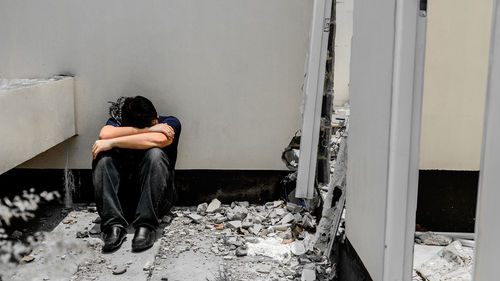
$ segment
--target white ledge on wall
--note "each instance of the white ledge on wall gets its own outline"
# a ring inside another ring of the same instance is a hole
[[[0,155],[0,174],[26,161],[75,135],[74,78],[61,76],[48,79],[0,79]]]

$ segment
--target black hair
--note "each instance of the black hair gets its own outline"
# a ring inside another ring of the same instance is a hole
[[[152,102],[148,99],[142,96],[135,96],[126,98],[122,107],[121,110],[122,126],[129,126],[133,127],[140,128],[150,127],[155,119],[159,118],[157,112]]]

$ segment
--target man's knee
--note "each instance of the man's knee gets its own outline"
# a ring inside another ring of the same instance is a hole
[[[144,160],[147,161],[154,163],[160,162],[164,162],[167,160],[167,156],[165,152],[160,148],[154,147],[155,148],[151,148],[146,151],[144,156]]]
[[[111,169],[116,166],[115,160],[111,151],[106,151],[98,154],[96,158],[92,162],[92,170],[94,174],[106,170]]]

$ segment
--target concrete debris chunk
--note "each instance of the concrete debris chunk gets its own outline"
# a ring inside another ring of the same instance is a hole
[[[237,205],[243,207],[249,207],[250,205],[248,201],[239,201],[241,202],[236,202]]]
[[[227,216],[229,220],[240,220],[244,219],[247,215],[248,213],[248,209],[237,205],[233,208],[227,213]]]
[[[199,204],[197,207],[197,212],[200,213],[205,213],[208,207],[208,204],[206,203],[201,203],[203,204]]]
[[[216,213],[212,218],[212,219],[215,223],[220,224],[228,220],[229,219],[225,216],[219,213]]]
[[[273,204],[274,209],[275,208],[282,205],[284,202],[281,200],[277,200],[279,201],[274,201]]]
[[[23,233],[21,231],[17,230],[16,230],[12,232],[11,237],[11,238],[15,239],[19,239],[22,238]]]
[[[291,251],[294,255],[298,256],[302,255],[306,253],[306,249],[304,244],[303,241],[299,240],[295,240],[291,245]]]
[[[293,214],[289,213],[287,213],[281,220],[279,223],[280,224],[288,224],[295,221],[295,218]]]
[[[85,230],[83,231],[77,231],[76,234],[76,238],[85,238],[90,237],[89,232],[90,231]]]
[[[302,220],[302,225],[307,229],[314,229],[316,225],[314,220],[312,216],[308,213],[307,213],[303,215]]]
[[[101,232],[100,229],[100,225],[98,224],[96,224],[90,229],[89,234],[92,235],[96,235],[100,233]]]
[[[247,215],[247,216],[242,222],[242,227],[246,229],[247,229],[253,226],[254,225],[254,221],[252,216],[251,215]]]
[[[263,228],[261,224],[254,224],[253,226],[249,228],[249,230],[252,234],[256,235],[260,234],[259,233],[262,229]]]
[[[241,227],[242,225],[241,221],[237,220],[233,221],[229,221],[227,224],[229,228],[231,228],[236,229]]]
[[[289,202],[288,202],[286,206],[286,210],[289,212],[293,213],[297,213],[302,211],[303,207],[299,205]]]
[[[452,242],[452,238],[450,237],[445,236],[436,234],[432,232],[426,232],[417,236],[416,235],[415,241],[420,244],[430,245],[435,246],[447,246]]]
[[[452,280],[472,280],[473,260],[473,249],[468,247],[462,247],[461,241],[454,241],[443,249],[436,255],[419,266],[415,269],[419,276],[425,277],[423,278],[429,281]]]
[[[239,257],[246,256],[248,253],[248,251],[246,247],[242,246],[241,246],[237,248],[235,252],[235,255]]]
[[[112,272],[114,275],[119,275],[124,273],[128,270],[127,269],[125,266],[121,265],[117,266],[112,270]]]
[[[256,270],[257,272],[267,274],[271,272],[272,268],[270,265],[264,264],[262,264],[258,266]]]
[[[221,206],[221,202],[217,199],[213,199],[207,207],[206,212],[208,213],[212,213],[218,210]]]
[[[275,208],[275,214],[280,217],[284,216],[286,213],[285,209],[281,208],[277,208],[276,210]]]
[[[285,231],[290,227],[292,226],[289,224],[281,224],[279,225],[274,225],[269,227],[269,230],[274,231]]]
[[[144,272],[145,271],[149,271],[151,269],[152,265],[153,264],[149,261],[147,261],[143,267]]]
[[[22,256],[24,257],[20,260],[23,262],[27,263],[32,262],[35,258],[36,257],[29,255],[25,255],[27,256]]]
[[[296,222],[302,222],[302,215],[299,213],[295,213],[294,216]]]
[[[195,213],[192,213],[187,216],[192,222],[196,223],[200,223],[203,217]]]
[[[301,281],[312,281],[316,280],[316,273],[314,264],[311,264],[304,266],[301,276]]]

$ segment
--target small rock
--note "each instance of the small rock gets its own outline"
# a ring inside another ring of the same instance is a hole
[[[221,224],[214,224],[215,229],[218,230],[223,230],[224,228],[225,227]]]
[[[119,275],[125,273],[127,269],[126,268],[125,266],[121,265],[120,266],[116,266],[113,270],[112,273],[115,275]],[[148,268],[147,270],[149,270]]]
[[[298,240],[295,240],[291,245],[291,251],[294,255],[298,256],[302,255],[306,253],[306,250],[303,242]]]
[[[237,229],[241,227],[242,225],[241,221],[237,220],[233,221],[231,221],[227,223],[228,227],[231,228]]]
[[[216,254],[219,254],[219,250],[218,247],[214,246],[211,248],[211,251]]]
[[[90,232],[85,230],[83,231],[77,231],[76,234],[76,238],[86,238],[90,236],[89,233]]]
[[[168,281],[168,277],[163,277],[162,276],[161,281]]]
[[[97,212],[97,210],[96,206],[88,206],[87,209],[89,212]]]
[[[145,271],[149,271],[151,269],[151,265],[152,265],[150,261],[148,261],[148,263],[147,261],[143,267],[144,272]]]
[[[287,224],[293,222],[295,219],[294,215],[290,213],[287,213],[279,223],[282,224]]]
[[[201,203],[203,204],[199,204],[197,207],[197,212],[200,213],[205,213],[207,209],[208,205],[207,203]]]
[[[294,216],[296,222],[301,222],[302,220],[302,215],[299,214],[301,213],[295,213]]]
[[[196,223],[200,223],[200,221],[201,221],[203,217],[197,214],[193,213],[192,213],[187,216],[190,220],[191,219],[192,222]]]
[[[311,260],[307,258],[303,257],[299,257],[298,262],[299,260],[299,264],[305,265],[306,264],[311,263]]]
[[[242,207],[249,207],[249,205],[250,205],[248,201],[239,201],[241,202],[236,202],[236,204]]]
[[[213,199],[209,205],[207,207],[206,212],[208,213],[212,213],[218,210],[221,206],[221,202],[217,199]]]
[[[212,217],[212,221],[213,221],[218,224],[220,224],[228,220],[227,217],[219,213],[217,213]]]
[[[102,231],[100,231],[100,226],[96,224],[90,229],[89,234],[94,235],[98,234]]]
[[[286,213],[285,209],[281,208],[278,208],[274,210],[274,211],[276,215],[281,217],[285,215]]]
[[[35,258],[35,257],[28,255],[24,256],[21,260],[22,262],[26,262],[27,263],[32,262]]]
[[[239,257],[244,256],[246,256],[248,253],[247,249],[245,248],[247,247],[238,247],[235,252],[235,255]]]
[[[285,231],[292,225],[288,224],[284,224],[282,225],[275,225],[268,227],[273,231]]]
[[[286,206],[287,211],[291,212],[292,213],[296,213],[301,211],[302,209],[302,207],[296,204],[289,202],[288,202]]]
[[[253,219],[249,214],[242,222],[242,227],[246,229],[247,229],[253,226],[254,224]]]
[[[315,227],[315,225],[313,217],[308,213],[306,213],[302,218],[302,225],[307,229],[314,229]]]
[[[172,222],[173,218],[172,216],[166,215],[162,217],[162,221],[163,223],[170,224]]]
[[[23,234],[22,232],[18,230],[14,230],[11,235],[12,238],[15,239],[19,239],[21,238]]]
[[[262,273],[268,273],[266,274],[270,273],[271,269],[272,269],[270,265],[262,264],[263,265],[259,265],[259,266],[256,270],[257,272]]]
[[[304,266],[304,268],[301,275],[301,281],[315,281],[316,279],[316,274],[314,264],[311,265],[313,266]]]
[[[253,226],[249,228],[249,231],[255,235],[258,235],[259,233],[262,229],[263,228],[261,224],[254,224]]]

